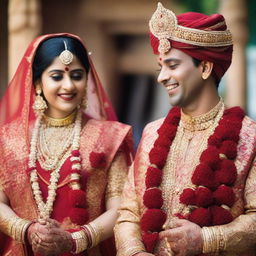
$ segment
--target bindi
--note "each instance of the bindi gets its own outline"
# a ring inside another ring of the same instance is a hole
[[[69,71],[69,67],[65,67],[65,71],[69,72],[67,71]]]

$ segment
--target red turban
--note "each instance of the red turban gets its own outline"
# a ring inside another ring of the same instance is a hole
[[[198,45],[194,42],[189,43],[188,40],[185,42],[176,37],[176,39],[167,38],[170,43],[172,47],[182,51],[190,56],[199,60],[203,60],[213,62],[214,65],[213,68],[214,75],[220,80],[229,67],[231,63],[232,57],[233,46],[232,42],[225,45],[216,46],[213,42],[213,46],[209,45],[206,46]],[[210,16],[199,13],[191,12],[181,14],[176,17],[177,21],[177,25],[184,27],[189,28],[200,30],[209,34],[210,31],[227,31],[227,27],[223,16],[219,14],[214,14]],[[155,54],[158,54],[159,38],[153,35],[151,30],[150,37],[151,45]],[[164,9],[168,11],[168,9]],[[183,38],[187,36],[183,36]],[[169,24],[166,25],[169,26]]]

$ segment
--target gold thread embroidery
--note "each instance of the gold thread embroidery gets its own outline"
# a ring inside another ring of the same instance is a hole
[[[120,247],[118,251],[122,252],[123,253],[119,256],[128,256],[133,255],[140,252],[144,252],[145,250],[143,243],[138,239],[134,238],[135,239],[130,239],[124,242]]]
[[[152,16],[149,22],[150,32],[159,39],[159,44],[158,51],[161,53],[165,53],[169,51],[171,47],[170,42],[167,40],[170,39],[176,41],[190,44],[200,46],[209,47],[213,47],[228,46],[233,44],[232,40],[232,36],[229,30],[223,31],[212,31],[195,29],[182,26],[177,24],[177,19],[174,13],[170,10],[164,8],[162,4],[158,3],[157,9]]]
[[[115,158],[110,168],[108,175],[108,181],[106,193],[106,200],[107,200],[114,197],[121,196],[121,195],[126,177],[127,177],[127,167],[125,158],[123,153],[119,152]]]
[[[187,130],[191,131],[191,132],[195,131],[199,131],[204,130],[208,128],[212,125],[214,121],[214,117],[218,114],[223,105],[224,104],[222,99],[220,99],[219,103],[212,109],[206,113],[198,116],[192,117],[188,115],[187,115],[183,112],[181,112],[181,120],[183,127]]]

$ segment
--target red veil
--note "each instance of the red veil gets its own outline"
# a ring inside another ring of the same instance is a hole
[[[37,49],[40,44],[47,39],[60,36],[66,36],[74,38],[80,41],[84,45],[81,39],[75,35],[67,33],[60,33],[56,34],[49,34],[41,36],[32,41],[28,47],[19,65],[13,78],[9,84],[5,93],[0,103],[0,126],[8,123],[18,118],[21,120],[22,130],[24,136],[27,140],[27,144],[29,149],[28,130],[29,122],[35,119],[35,116],[32,107],[35,97],[35,90],[32,79],[32,66],[34,57]],[[88,116],[98,120],[116,120],[117,118],[111,103],[108,98],[103,88],[93,64],[89,55],[88,57],[90,65],[90,70],[88,76],[87,90],[88,106],[85,112]]]

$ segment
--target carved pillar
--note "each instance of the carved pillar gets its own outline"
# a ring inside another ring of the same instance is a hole
[[[12,78],[19,62],[21,59],[27,47],[32,40],[41,33],[41,8],[39,0],[10,0],[9,3],[9,66],[9,80]]]
[[[247,15],[248,17],[247,8],[247,1],[241,0],[220,0],[220,11],[224,16],[226,18],[227,24],[233,36],[234,45],[234,49],[232,63],[227,73],[227,80],[226,87],[227,89],[226,102],[228,106],[233,106],[237,105],[243,107],[241,108],[246,109],[246,92],[247,86],[246,71],[246,54],[245,50],[248,39],[248,34]]]

